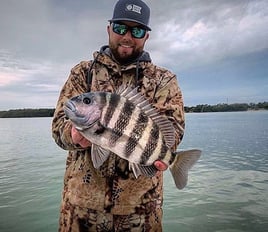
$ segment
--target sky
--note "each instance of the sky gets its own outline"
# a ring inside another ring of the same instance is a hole
[[[144,0],[150,7],[151,11],[150,26],[152,30],[145,47],[156,65],[167,68],[176,74],[186,106],[194,106],[199,104],[240,103],[255,103],[268,101],[268,1],[263,0]],[[21,1],[13,0],[0,0],[0,80],[0,110],[27,108],[55,108],[59,93],[70,72],[71,68],[83,60],[92,60],[92,53],[108,43],[108,37],[106,29],[108,20],[112,18],[113,8],[117,0],[25,0]]]

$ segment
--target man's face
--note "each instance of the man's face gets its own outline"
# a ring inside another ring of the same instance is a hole
[[[118,34],[113,31],[113,24],[112,24],[107,27],[107,29],[109,37],[109,46],[114,57],[119,63],[124,64],[132,61],[138,57],[144,49],[144,45],[149,36],[148,32],[146,32],[145,36],[142,38],[134,38],[129,29],[126,34],[122,35]],[[124,22],[120,22],[120,23],[132,28],[135,27],[139,27],[139,24],[132,22],[126,21],[122,21]]]

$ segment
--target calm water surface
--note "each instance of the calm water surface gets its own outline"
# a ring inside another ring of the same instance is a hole
[[[214,113],[186,114],[186,133],[180,149],[200,148],[203,152],[201,159],[190,173],[189,182],[186,188],[180,191],[176,189],[169,171],[165,172],[165,180],[164,221],[164,231],[171,232],[181,231],[186,232],[214,231],[221,232],[267,231],[268,223],[268,111],[260,111],[256,112]],[[52,139],[50,130],[51,118],[23,118],[21,119],[0,119],[0,231],[7,232],[25,231],[30,232],[40,232],[57,231],[58,215],[65,164],[66,152],[57,147]]]

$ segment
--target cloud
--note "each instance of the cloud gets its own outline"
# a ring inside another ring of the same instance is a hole
[[[151,18],[150,25],[152,29],[146,48],[150,53],[154,63],[168,68],[178,75],[180,82],[184,88],[187,104],[213,100],[220,94],[219,99],[223,98],[225,92],[234,95],[246,91],[248,99],[257,95],[252,88],[253,79],[249,72],[254,72],[256,77],[267,78],[268,71],[262,66],[257,69],[249,68],[251,63],[239,58],[257,54],[251,62],[255,62],[260,58],[267,62],[268,34],[267,28],[268,22],[268,2],[264,0],[228,0],[224,1],[198,0],[181,1],[173,0],[145,0],[151,7]],[[54,106],[60,90],[68,75],[71,68],[81,60],[87,60],[92,59],[92,53],[108,42],[106,28],[108,21],[112,16],[112,9],[117,0],[101,0],[97,1],[79,0],[27,0],[23,1],[9,0],[3,0],[0,4],[0,26],[1,30],[0,45],[0,92],[6,95],[5,100],[0,100],[0,110],[6,108]],[[236,65],[225,66],[235,71],[231,72],[226,68],[221,69],[222,77],[217,79],[215,69],[221,63],[225,64],[226,60],[232,60]],[[205,90],[215,88],[215,80],[220,80],[222,88],[213,93]],[[239,84],[232,85],[239,75],[240,81],[249,85],[239,89]],[[238,70],[235,58],[244,65]],[[261,90],[267,82],[258,85],[253,87]],[[202,92],[203,100],[198,95]],[[228,89],[236,89],[229,93]],[[223,77],[228,75],[228,79]],[[258,69],[262,70],[261,74]]]
[[[157,49],[156,53],[157,61],[169,66],[177,66],[179,70],[191,67],[208,63],[212,63],[216,60],[248,53],[259,51],[268,47],[268,31],[264,29],[268,22],[268,13],[267,15],[268,3],[265,1],[226,1],[222,2],[210,1],[192,1],[184,7],[186,4],[175,0],[172,5],[167,4],[166,8],[162,11],[168,11],[168,13],[163,15],[160,19],[156,18],[156,22],[153,27],[154,32],[152,38],[152,44],[153,52]]]
[[[104,43],[107,43],[106,34],[106,28],[108,17],[112,14],[109,10],[113,5],[112,1],[99,1],[98,3],[82,0],[78,1],[38,0],[28,0],[21,2],[13,0],[7,1],[5,0],[1,2],[0,13],[0,20],[1,34],[3,34],[0,39],[2,48],[8,49],[10,52],[22,54],[26,57],[37,59],[49,59],[55,62],[60,60],[64,61],[72,61],[72,59],[85,58],[91,55],[90,53]],[[106,6],[103,4],[106,2]]]
[[[15,57],[11,54],[6,52],[0,51],[0,91],[6,97],[0,101],[2,109],[24,107],[38,107],[47,106],[51,107],[55,105],[56,96],[61,88],[68,73],[67,72],[71,64],[67,64],[65,63],[61,65],[47,62],[48,61],[43,61],[43,63],[37,62],[35,60],[23,59],[20,57]]]

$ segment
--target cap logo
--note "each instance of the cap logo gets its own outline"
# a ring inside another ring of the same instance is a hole
[[[143,8],[134,4],[130,4],[126,6],[126,10],[135,12],[139,14],[141,14],[141,9]]]

